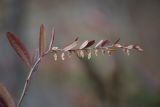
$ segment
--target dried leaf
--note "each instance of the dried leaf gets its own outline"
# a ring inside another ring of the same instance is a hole
[[[142,52],[143,50],[139,45],[135,45],[134,48],[135,49]]]
[[[68,51],[72,49],[78,45],[78,37],[77,37],[74,42],[73,42],[69,45],[67,46],[62,50],[67,51]]]
[[[100,40],[96,45],[95,48],[96,48],[100,47],[104,40]]]
[[[44,54],[45,52],[45,45],[46,33],[44,25],[43,24],[40,26],[40,30],[39,41],[39,54],[41,58]]]
[[[31,67],[32,65],[31,58],[29,53],[27,49],[19,39],[15,36],[14,35],[13,33],[9,32],[8,31],[6,35],[8,39],[10,44],[12,47],[23,61],[25,62],[25,65],[26,63],[28,67]]]
[[[120,38],[119,38],[113,43],[116,44],[120,41]]]
[[[118,48],[122,48],[124,47],[120,44],[115,44],[114,46]]]
[[[81,49],[79,55],[80,53],[80,57],[84,58],[84,51],[82,50]]]
[[[129,49],[125,48],[123,50],[129,57],[130,53]]]
[[[84,42],[83,42],[79,49],[84,49],[87,45],[89,41],[87,40]]]
[[[5,87],[5,86],[0,83],[0,107],[16,107],[14,102],[10,94]]]
[[[103,46],[108,45],[111,43],[109,40],[105,40],[101,43],[101,47],[105,47]]]
[[[88,44],[83,48],[87,48],[91,46],[95,43],[95,40],[92,40],[88,42]]]
[[[96,50],[94,52],[97,57],[98,55],[98,49],[94,49]]]
[[[79,37],[76,37],[74,41],[78,41]]]
[[[129,45],[126,47],[125,48],[129,49],[133,49],[134,47],[134,45]]]

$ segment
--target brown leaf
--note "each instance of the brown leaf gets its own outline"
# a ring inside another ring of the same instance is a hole
[[[27,66],[31,67],[32,65],[31,58],[29,53],[27,49],[19,39],[15,36],[14,35],[13,33],[9,32],[7,32],[6,35],[8,39],[10,44],[12,47],[20,57],[27,65]]]
[[[89,41],[87,40],[84,42],[83,42],[79,49],[84,49],[87,45]]]
[[[109,40],[105,40],[101,43],[101,47],[105,47],[103,46],[108,45],[111,43]]]
[[[135,45],[134,48],[135,49],[142,52],[143,50],[139,45]]]
[[[129,57],[130,53],[129,49],[125,48],[123,50]]]
[[[92,46],[95,42],[95,40],[91,40],[91,41],[86,40],[80,47],[80,49],[88,48],[88,47]]]
[[[91,46],[95,43],[95,40],[92,40],[88,42],[88,44],[83,48],[87,48]]]
[[[126,47],[124,48],[130,49],[130,50],[134,48],[134,45],[129,45]]]
[[[95,48],[96,48],[100,47],[104,40],[100,40],[96,45]]]
[[[79,37],[76,37],[74,41],[78,41]]]
[[[39,41],[39,54],[41,58],[44,54],[45,52],[45,43],[46,33],[44,25],[43,24],[40,26],[40,30]]]
[[[119,38],[113,43],[116,44],[120,41],[120,38]]]
[[[74,40],[75,41],[71,43],[71,44],[67,46],[62,50],[67,51],[68,51],[72,49],[78,45],[78,37]]]
[[[6,88],[5,87],[5,86],[0,83],[0,107],[15,107],[15,104],[10,94]]]
[[[118,48],[122,48],[124,47],[120,44],[115,44],[114,46]]]

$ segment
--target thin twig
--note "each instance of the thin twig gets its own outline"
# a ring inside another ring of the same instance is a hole
[[[43,57],[49,53],[51,52],[50,48],[46,53],[45,51],[45,54],[41,57],[38,58],[30,70],[30,71],[26,80],[25,83],[21,96],[19,100],[18,105],[17,107],[20,107],[23,100],[27,92],[32,79],[32,76],[35,71],[37,71],[38,65],[40,62],[42,57]]]
[[[29,85],[31,81],[32,78],[31,78],[33,74],[37,67],[37,66],[41,60],[41,58],[38,58],[34,65],[33,66],[30,70],[30,71],[26,80],[25,83],[22,93],[20,99],[18,103],[18,106],[16,107],[20,107],[24,97],[25,96],[27,91],[29,87]]]

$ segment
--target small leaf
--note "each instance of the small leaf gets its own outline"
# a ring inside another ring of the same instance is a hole
[[[6,35],[8,39],[10,44],[12,47],[23,61],[25,62],[25,65],[26,63],[28,67],[31,67],[32,65],[32,63],[30,55],[27,49],[19,39],[15,36],[14,35],[13,33],[9,32],[8,31]]]
[[[120,41],[120,38],[119,38],[113,43],[116,44]]]
[[[96,45],[95,48],[96,48],[100,47],[104,40],[100,40]]]
[[[142,52],[143,50],[140,46],[136,45],[135,44],[134,49],[135,49]]]
[[[46,33],[44,25],[43,24],[40,26],[40,30],[39,41],[39,54],[41,58],[44,54],[45,52],[45,45]]]
[[[68,51],[72,49],[78,45],[78,37],[77,37],[74,42],[73,42],[69,45],[67,46],[62,50],[67,51]]]
[[[74,41],[78,41],[79,37],[76,37]]]
[[[92,40],[88,42],[88,44],[83,48],[87,48],[91,46],[95,43],[95,40]]]
[[[89,41],[87,40],[84,42],[83,42],[79,49],[84,49],[87,45]]]
[[[91,41],[86,40],[80,47],[79,49],[83,49],[87,48],[91,46],[95,43],[95,40],[91,40]]]
[[[115,44],[114,46],[118,48],[122,48],[124,47],[120,44]]]
[[[105,47],[103,46],[108,45],[111,43],[109,40],[105,40],[101,43],[101,47]]]
[[[134,45],[129,45],[126,47],[125,48],[129,49],[133,49],[134,47]]]
[[[14,102],[10,94],[6,88],[5,87],[5,86],[0,83],[0,107],[16,107]]]

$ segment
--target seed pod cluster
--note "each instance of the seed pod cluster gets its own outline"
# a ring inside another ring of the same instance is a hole
[[[138,45],[130,45],[124,46],[119,43],[120,39],[116,40],[113,44],[111,41],[107,40],[101,40],[95,44],[95,40],[90,40],[92,41],[87,40],[82,43],[81,44],[78,48],[78,40],[80,39],[76,38],[73,42],[61,49],[57,47],[52,47],[52,50],[55,62],[57,60],[58,56],[57,53],[59,52],[62,54],[59,57],[61,60],[65,60],[66,57],[70,57],[73,53],[74,54],[79,57],[82,58],[87,57],[87,59],[91,59],[92,55],[98,56],[98,54],[104,54],[102,55],[108,54],[109,56],[113,53],[112,52],[118,51],[116,50],[121,49],[125,54],[130,55],[130,50],[134,49],[141,52],[144,50]],[[93,48],[94,43],[95,45]]]

